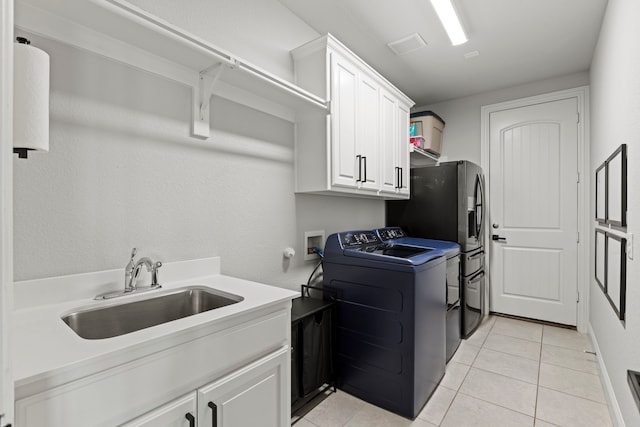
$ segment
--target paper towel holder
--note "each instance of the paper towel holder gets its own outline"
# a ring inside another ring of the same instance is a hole
[[[20,133],[21,137],[24,133],[20,126],[30,126],[34,124],[23,120],[22,117],[14,117],[14,144],[13,153],[18,155],[18,158],[28,158],[28,152],[30,151],[37,150],[48,151],[48,102],[49,92],[48,83],[47,81],[46,90],[46,109],[47,113],[46,128],[47,137],[44,140],[44,147],[42,141],[28,141],[25,147],[21,146],[16,147],[16,135]],[[16,37],[17,44],[27,45],[31,44],[30,40],[24,37]],[[48,78],[49,68],[48,55],[40,50],[40,53],[46,55],[46,73]],[[14,101],[14,114],[18,114],[21,112],[16,110],[16,105],[24,106],[24,104],[15,100]],[[14,82],[14,96],[20,96],[19,90],[16,90],[16,86]],[[22,114],[23,118],[26,114]]]
[[[28,158],[28,153],[29,149],[25,148],[13,148],[13,153],[18,155],[18,158]],[[22,37],[18,37],[17,36],[16,41],[21,44],[25,44],[29,45],[32,43],[26,38]]]

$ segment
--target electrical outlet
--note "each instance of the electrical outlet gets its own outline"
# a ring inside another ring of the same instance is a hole
[[[324,230],[319,231],[308,231],[304,233],[304,240],[303,244],[304,252],[304,261],[319,259],[319,255],[313,252],[312,248],[316,247],[322,250],[324,246],[325,234]]]

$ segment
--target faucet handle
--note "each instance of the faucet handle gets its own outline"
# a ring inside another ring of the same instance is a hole
[[[157,261],[157,262],[153,264],[151,274],[151,286],[154,287],[159,286],[158,281],[158,274],[157,270],[163,265],[161,261]]]
[[[131,252],[131,256],[129,261],[125,267],[125,281],[124,285],[125,289],[125,292],[131,291],[133,288],[133,283],[135,283],[133,280],[134,269],[135,267],[134,258],[137,252],[137,248],[133,247]],[[137,281],[137,276],[136,279]]]

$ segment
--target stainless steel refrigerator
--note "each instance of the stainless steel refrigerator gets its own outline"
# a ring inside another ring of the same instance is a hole
[[[485,280],[484,243],[485,202],[484,197],[484,178],[480,166],[468,161],[444,162],[438,165],[411,169],[411,193],[410,200],[386,202],[386,226],[401,226],[409,236],[458,242],[461,247],[461,288],[460,303],[462,308],[461,317],[461,335],[466,338],[470,336],[480,324],[484,311]]]

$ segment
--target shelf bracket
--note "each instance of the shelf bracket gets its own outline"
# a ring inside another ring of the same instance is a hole
[[[198,77],[197,89],[194,85],[193,126],[192,132],[195,137],[206,139],[210,136],[210,116],[209,111],[211,98],[215,86],[224,72],[225,68],[232,69],[236,67],[236,63],[233,59],[229,64],[221,62],[211,66],[199,72]]]

